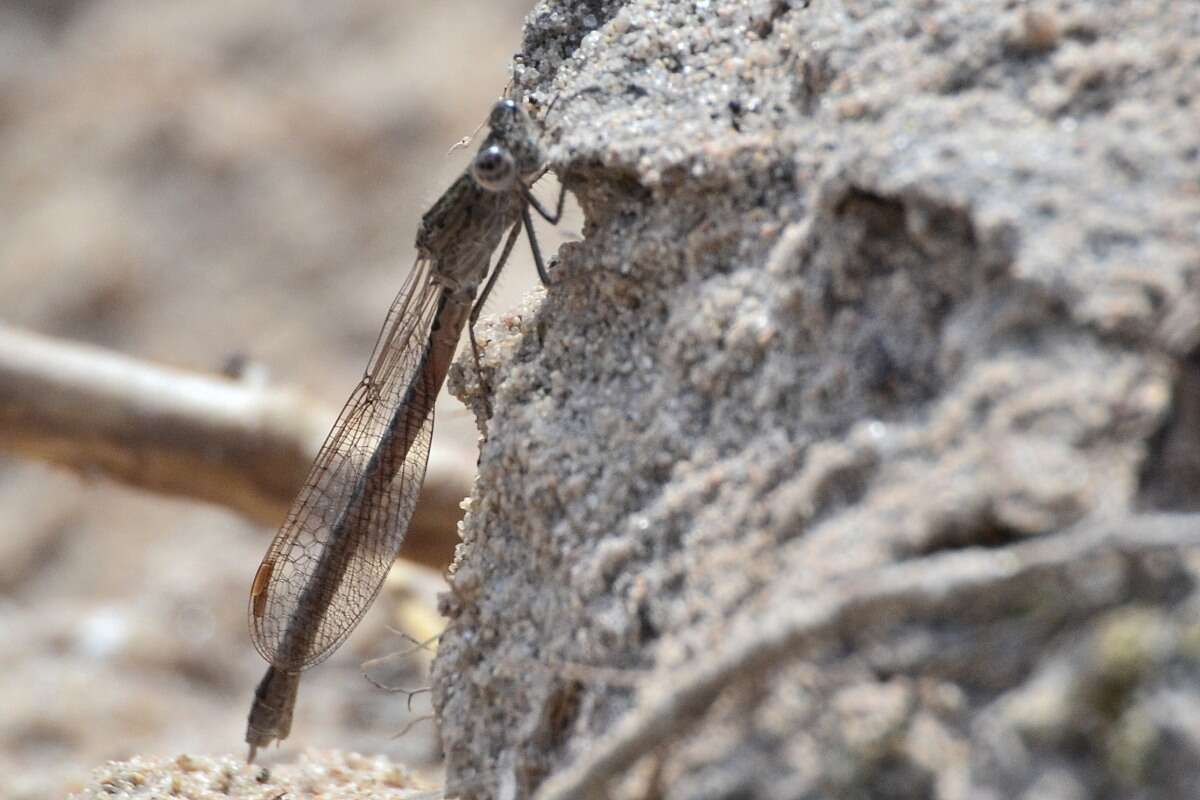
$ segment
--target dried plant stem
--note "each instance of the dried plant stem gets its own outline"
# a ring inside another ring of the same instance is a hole
[[[0,325],[0,451],[45,461],[88,475],[97,474],[144,489],[224,505],[265,526],[280,524],[336,414],[297,392],[152,364],[91,346],[64,342]],[[441,570],[451,561],[461,498],[470,492],[470,455],[434,450],[403,558]]]

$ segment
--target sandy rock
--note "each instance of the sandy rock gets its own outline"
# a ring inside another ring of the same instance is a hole
[[[1196,558],[1186,556],[1200,521],[1138,514],[1193,508],[1197,430],[1182,388],[1195,376],[1200,157],[1200,7],[1163,0],[1133,6],[1069,0],[1020,9],[965,2],[598,2],[541,4],[530,17],[515,87],[543,110],[548,157],[586,212],[585,240],[560,249],[552,285],[484,332],[493,412],[469,511],[433,683],[452,795],[578,797],[602,787],[616,797],[1187,797],[1200,761],[1191,733],[1200,725],[1200,668],[1191,645]],[[459,371],[455,390],[482,410],[473,371]]]

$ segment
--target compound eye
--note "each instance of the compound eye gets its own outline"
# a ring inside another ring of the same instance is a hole
[[[477,155],[472,165],[472,175],[476,182],[483,188],[490,191],[503,191],[511,188],[515,178],[515,165],[512,155],[505,149],[497,145],[492,145],[480,151]]]
[[[493,108],[490,117],[490,121],[493,125],[502,123],[517,116],[519,112],[518,104],[513,99],[504,99],[497,102]]]

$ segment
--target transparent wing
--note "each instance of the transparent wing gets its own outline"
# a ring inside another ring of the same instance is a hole
[[[393,302],[363,378],[346,403],[318,455],[305,484],[258,569],[251,592],[249,617],[252,639],[261,656],[278,668],[294,672],[323,660],[351,633],[375,598],[403,540],[423,481],[432,432],[433,404],[443,378],[429,368],[428,339],[443,289],[429,282],[429,262],[420,259]]]

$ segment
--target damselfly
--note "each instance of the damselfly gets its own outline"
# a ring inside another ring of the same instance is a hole
[[[251,589],[249,617],[254,646],[270,665],[256,690],[246,732],[250,761],[259,747],[288,737],[301,671],[325,659],[345,640],[372,603],[402,543],[423,481],[433,425],[434,401],[444,381],[464,324],[467,328],[477,369],[480,364],[473,326],[524,226],[542,282],[549,281],[533,230],[530,207],[553,224],[560,218],[565,194],[561,190],[553,213],[541,205],[529,190],[546,168],[531,120],[516,102],[504,99],[494,106],[488,121],[490,131],[468,169],[422,218],[416,242],[418,256],[414,269],[391,306],[364,375],[331,430],[303,487],[258,569]],[[503,247],[495,266],[490,268],[491,256],[503,238]]]

